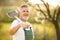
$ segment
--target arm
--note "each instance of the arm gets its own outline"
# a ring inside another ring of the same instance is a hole
[[[12,22],[14,23],[12,23],[10,31],[9,30],[10,35],[14,35],[22,25],[20,25],[20,23],[16,20],[14,21]],[[23,24],[23,29],[27,28],[27,24],[25,24],[24,26]]]
[[[14,35],[21,26],[20,25],[19,23],[18,25],[13,28],[9,31],[10,35]]]
[[[19,23],[18,25],[13,28],[9,31],[10,35],[14,35],[18,30],[21,26]],[[25,25],[24,24],[23,29],[25,29],[29,26]]]

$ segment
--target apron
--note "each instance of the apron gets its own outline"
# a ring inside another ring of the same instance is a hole
[[[31,28],[30,26],[30,30],[24,30],[25,34],[25,40],[33,40],[33,33]]]

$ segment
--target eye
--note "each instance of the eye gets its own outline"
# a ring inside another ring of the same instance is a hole
[[[26,10],[22,11],[25,12],[25,11]]]
[[[23,12],[30,12],[27,10],[28,11],[24,10],[23,10]]]
[[[28,10],[27,12],[29,12]]]

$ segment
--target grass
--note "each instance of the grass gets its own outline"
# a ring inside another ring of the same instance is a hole
[[[35,34],[35,40],[43,40],[45,38],[47,40],[56,40],[56,35],[54,26],[52,24],[48,23],[49,24],[33,24],[33,26]],[[44,36],[45,36],[45,37],[44,38]]]
[[[46,39],[46,40],[56,40],[56,33],[55,33],[55,29],[54,26],[51,24],[50,23],[47,24],[47,23],[46,24],[37,24],[37,23],[35,23],[33,24],[33,23],[31,23],[34,31],[35,40],[43,40],[43,39]],[[11,23],[0,23],[0,25],[2,25],[0,26],[0,40],[12,40],[11,34],[10,36],[8,32],[9,32],[9,29],[11,25]],[[2,26],[2,27],[1,26]]]
[[[8,32],[9,32],[9,27],[10,29],[9,25],[10,27],[10,23],[0,23],[1,27],[0,25],[1,29],[0,27],[0,40],[11,40],[11,37]]]

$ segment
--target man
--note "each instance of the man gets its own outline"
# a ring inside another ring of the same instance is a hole
[[[29,12],[28,7],[27,5],[22,5],[19,9],[19,15],[20,21],[16,20],[13,21],[11,28],[9,33],[13,36],[13,40],[33,40],[34,38],[33,37],[33,33],[31,25],[29,22],[27,22],[29,16]]]

